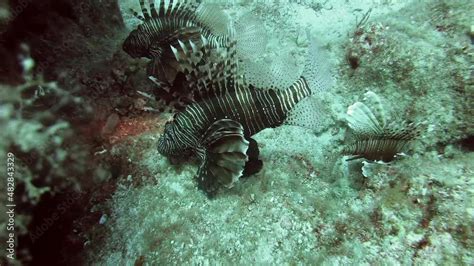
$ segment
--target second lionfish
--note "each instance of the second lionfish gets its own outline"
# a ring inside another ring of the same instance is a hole
[[[343,154],[354,156],[348,160],[363,158],[368,160],[389,162],[394,159],[396,155],[407,151],[409,147],[410,142],[415,139],[420,135],[422,127],[422,123],[408,123],[404,121],[395,120],[388,124],[384,108],[379,97],[374,93],[370,91],[365,93],[364,102],[357,102],[350,106],[347,111],[347,121],[351,134],[348,143],[343,150]]]
[[[149,0],[147,4],[144,0],[140,0],[141,14],[134,11],[134,16],[141,20],[141,24],[129,34],[123,44],[123,50],[134,58],[147,58],[151,60],[147,68],[147,74],[157,84],[171,94],[186,94],[186,91],[182,92],[180,87],[173,87],[174,91],[169,92],[180,70],[170,46],[178,46],[178,41],[191,41],[198,46],[202,46],[201,36],[205,37],[208,41],[210,48],[225,47],[230,43],[230,39],[236,40],[236,47],[239,58],[244,59],[264,52],[266,45],[265,31],[261,23],[250,14],[243,15],[235,22],[231,24],[228,16],[214,4],[197,3],[193,1],[159,0],[160,1]],[[181,95],[173,95],[177,98]]]

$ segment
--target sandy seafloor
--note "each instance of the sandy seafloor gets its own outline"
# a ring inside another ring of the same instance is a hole
[[[328,115],[319,117],[325,126],[318,132],[292,126],[268,129],[256,135],[264,165],[261,172],[238,183],[234,188],[222,191],[211,201],[196,186],[193,179],[198,164],[171,165],[155,148],[159,133],[148,132],[112,149],[112,154],[126,154],[138,171],[121,181],[111,200],[95,208],[109,214],[104,224],[106,229],[100,245],[89,244],[87,255],[89,262],[102,265],[235,264],[267,265],[309,264],[314,265],[474,265],[474,154],[470,146],[461,141],[474,133],[473,128],[472,19],[469,14],[474,8],[471,1],[332,0],[326,1],[245,1],[222,5],[231,16],[252,10],[264,21],[269,40],[266,57],[274,57],[291,50],[301,66],[308,43],[304,32],[308,28],[328,54],[336,80],[332,89],[320,95],[328,111]],[[339,154],[347,127],[343,119],[347,107],[358,100],[370,89],[383,99],[387,111],[391,116],[414,121],[427,121],[426,129],[414,144],[414,150],[406,156],[386,165],[372,163],[359,160],[346,163]],[[372,8],[369,19],[358,30],[355,24]],[[360,61],[356,69],[349,64],[348,55],[357,57]],[[135,22],[128,13],[123,12],[131,29]],[[135,5],[137,1],[130,0],[130,4],[122,1],[123,10]]]
[[[172,165],[156,151],[157,133],[148,133],[135,138],[129,144],[117,145],[111,153],[129,153],[129,159],[139,171],[121,183],[110,201],[96,208],[107,210],[106,236],[100,247],[91,243],[88,253],[89,262],[103,265],[234,264],[269,265],[305,264],[318,265],[412,265],[474,265],[473,245],[474,215],[474,154],[471,146],[462,146],[459,141],[473,133],[472,102],[472,20],[469,16],[470,1],[357,1],[332,0],[326,1],[251,1],[223,5],[232,16],[252,9],[260,15],[268,31],[269,41],[266,56],[271,57],[287,51],[297,51],[297,61],[302,62],[307,44],[304,31],[307,27],[329,54],[336,81],[331,91],[320,95],[329,111],[329,115],[318,119],[326,120],[325,127],[318,132],[291,126],[265,130],[254,137],[259,144],[264,167],[261,172],[240,182],[232,189],[223,191],[211,201],[196,187],[193,178],[197,170],[197,164]],[[369,89],[384,99],[388,114],[414,121],[428,121],[426,129],[415,143],[413,152],[387,165],[358,161],[348,163],[338,154],[346,131],[344,116],[347,106],[362,98]],[[370,19],[362,27],[365,39],[360,40],[355,33],[356,23],[371,8]],[[360,55],[361,64],[354,70],[346,59],[351,50]],[[128,3],[122,3],[124,11]]]

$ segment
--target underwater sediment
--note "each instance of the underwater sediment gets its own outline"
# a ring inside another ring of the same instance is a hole
[[[1,160],[7,165],[1,185],[1,265],[73,265],[250,264],[335,264],[472,265],[474,261],[474,129],[473,22],[469,15],[474,6],[469,0],[400,1],[232,1],[195,3],[191,1],[155,1],[155,5],[137,0],[19,1],[0,1],[0,86]],[[193,126],[228,112],[223,122],[206,124],[192,136],[196,145],[171,156],[158,146],[170,124],[187,112]],[[219,175],[227,179],[212,179],[203,169],[210,171],[225,164]],[[201,175],[209,183],[200,183],[194,176]],[[217,98],[215,103],[190,107]],[[132,32],[140,28],[144,31],[134,38]],[[301,98],[313,89],[308,102]],[[240,111],[246,119],[236,118]],[[237,92],[235,98],[225,96]],[[132,39],[132,46],[123,44]]]

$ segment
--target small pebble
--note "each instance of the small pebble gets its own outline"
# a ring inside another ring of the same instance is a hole
[[[98,223],[102,225],[106,223],[107,219],[107,215],[105,214],[103,214],[100,219],[99,221],[100,222]]]
[[[112,134],[116,129],[120,121],[120,118],[118,114],[114,113],[110,114],[112,115],[109,115],[103,128],[102,129],[102,133],[101,131],[102,136],[106,136]]]

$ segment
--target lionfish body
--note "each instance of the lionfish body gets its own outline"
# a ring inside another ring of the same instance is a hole
[[[229,187],[241,176],[246,176],[259,171],[263,164],[258,158],[258,147],[256,141],[250,137],[266,128],[272,128],[285,124],[298,124],[298,119],[292,112],[300,102],[305,100],[318,89],[326,89],[330,84],[330,80],[324,77],[328,82],[323,84],[321,80],[315,81],[323,71],[313,69],[319,62],[308,60],[302,77],[286,90],[264,89],[258,89],[250,85],[245,84],[237,74],[237,60],[235,60],[235,51],[228,49],[225,58],[213,64],[205,64],[199,59],[209,52],[205,49],[199,49],[191,43],[192,49],[188,49],[185,44],[179,43],[183,53],[178,53],[178,49],[174,49],[179,62],[184,65],[189,84],[199,92],[201,100],[187,106],[185,110],[175,115],[174,120],[165,126],[165,131],[159,141],[158,148],[159,152],[166,156],[176,156],[187,150],[192,150],[200,158],[202,163],[197,174],[197,180],[200,188],[204,190],[208,195],[213,195],[222,184]],[[316,120],[321,118],[310,114],[311,110],[301,110],[297,113],[302,113]],[[316,88],[311,89],[313,83]]]
[[[394,159],[397,154],[403,152],[409,143],[415,137],[410,134],[397,136],[397,135],[388,134],[386,135],[361,137],[345,147],[344,152],[346,154],[352,154],[356,156],[351,159],[364,158],[373,161],[381,161],[388,162]]]
[[[178,155],[183,149],[183,147],[198,147],[201,138],[210,125],[220,120],[227,119],[238,122],[242,127],[244,138],[249,138],[264,129],[277,127],[283,124],[291,110],[299,102],[311,94],[310,90],[304,78],[300,78],[296,83],[286,90],[259,90],[252,87],[238,87],[232,92],[214,97],[188,105],[184,111],[179,113],[174,117],[173,122],[176,128],[174,141],[173,145],[169,145],[170,149],[165,153]],[[166,151],[163,147],[162,151]]]

